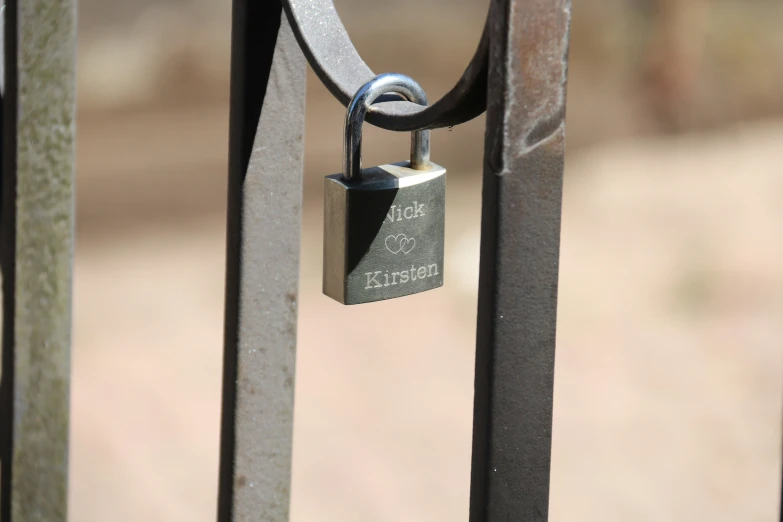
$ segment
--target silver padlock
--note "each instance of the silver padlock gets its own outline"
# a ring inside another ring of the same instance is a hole
[[[323,293],[344,304],[358,304],[400,297],[437,288],[443,285],[446,169],[430,162],[429,130],[423,130],[412,133],[410,161],[361,169],[361,128],[370,105],[382,94],[396,93],[417,104],[427,105],[426,95],[419,85],[409,77],[398,74],[383,74],[362,86],[349,104],[345,124],[343,173],[325,177],[324,256]]]

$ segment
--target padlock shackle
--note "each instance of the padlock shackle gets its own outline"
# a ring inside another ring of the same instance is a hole
[[[394,73],[380,74],[360,88],[349,103],[345,120],[344,139],[343,176],[346,181],[358,181],[361,177],[361,152],[362,126],[368,111],[373,102],[383,94],[394,93],[399,94],[409,101],[417,104],[426,106],[428,102],[425,92],[416,81],[405,75]],[[411,168],[418,170],[426,170],[430,165],[430,135],[429,130],[420,130],[412,133],[411,142]]]

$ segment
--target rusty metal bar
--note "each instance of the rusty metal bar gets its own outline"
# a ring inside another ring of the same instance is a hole
[[[74,181],[76,0],[12,0],[7,3],[5,17],[5,89],[3,113],[2,215],[0,221],[0,260],[3,272],[3,358],[0,410],[2,416],[0,518],[4,522],[65,522],[67,515],[67,501],[72,265],[74,230]]]
[[[305,61],[278,1],[233,0],[232,78],[230,123],[225,340],[218,508],[218,521],[288,521],[292,447],[294,378],[297,315],[302,186],[305,83]]]
[[[470,522],[546,521],[548,517],[554,363],[561,205],[564,156],[566,81],[570,0],[493,0],[490,10],[490,46],[484,176],[474,418],[474,434],[470,513]]]

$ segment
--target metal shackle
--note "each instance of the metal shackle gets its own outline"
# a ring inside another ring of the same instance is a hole
[[[388,73],[379,75],[361,87],[354,96],[348,106],[345,122],[343,170],[343,176],[346,181],[357,181],[361,179],[361,150],[362,126],[368,111],[373,102],[383,94],[394,93],[401,95],[409,101],[417,104],[426,106],[428,102],[425,92],[416,81],[405,75],[394,73]],[[420,130],[412,132],[411,143],[411,168],[418,170],[427,169],[430,165],[430,135],[429,130]]]

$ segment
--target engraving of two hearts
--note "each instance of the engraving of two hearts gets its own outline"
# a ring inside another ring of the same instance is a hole
[[[407,254],[411,252],[415,246],[415,238],[408,238],[405,234],[401,233],[396,235],[391,235],[386,238],[385,243],[387,250],[393,254],[397,254],[401,252]]]

